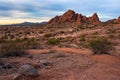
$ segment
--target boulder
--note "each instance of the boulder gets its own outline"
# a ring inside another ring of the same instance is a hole
[[[22,65],[18,70],[18,73],[15,75],[13,79],[16,80],[17,80],[21,77],[24,76],[28,76],[35,77],[39,75],[38,70],[31,65],[28,64],[24,64],[26,65]]]

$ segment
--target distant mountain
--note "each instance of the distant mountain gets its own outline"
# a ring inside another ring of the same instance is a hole
[[[15,24],[3,25],[0,26],[42,26],[46,24],[48,22],[42,22],[38,23],[37,21],[37,23],[31,22],[24,22],[22,23]]]

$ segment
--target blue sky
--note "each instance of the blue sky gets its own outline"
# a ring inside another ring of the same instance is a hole
[[[109,19],[118,18],[116,17],[120,16],[120,4],[119,6],[120,0],[0,0],[0,24],[7,24],[18,23],[26,21],[33,22],[38,22],[47,21],[53,17],[57,15],[61,15],[62,14],[69,9],[71,9],[78,13],[82,13],[83,15],[90,16],[94,13],[97,12],[100,18],[100,20],[104,20],[104,21]]]

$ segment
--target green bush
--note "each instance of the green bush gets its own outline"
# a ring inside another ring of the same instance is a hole
[[[59,39],[53,38],[51,40],[50,38],[47,42],[48,45],[55,45],[59,43],[61,41]]]
[[[49,34],[45,34],[45,37],[51,37],[52,36],[51,33],[47,33]]]
[[[92,39],[89,43],[88,45],[92,50],[94,54],[108,54],[109,50],[112,48],[111,41],[110,43],[107,39],[103,38],[95,38],[97,39]]]
[[[85,41],[85,35],[81,35],[80,37],[80,41]]]

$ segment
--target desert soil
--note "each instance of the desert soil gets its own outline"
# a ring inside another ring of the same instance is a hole
[[[110,55],[93,55],[91,51],[86,49],[65,48],[61,48],[55,47],[51,49],[44,49],[38,50],[34,49],[28,50],[26,52],[27,54],[21,57],[17,57],[1,58],[3,62],[7,64],[11,64],[12,68],[8,69],[0,69],[0,80],[12,80],[15,74],[20,66],[27,63],[31,63],[35,64],[36,61],[40,60],[44,60],[49,62],[50,64],[41,68],[38,68],[39,72],[40,75],[36,78],[33,79],[28,79],[30,80],[120,80],[120,56]],[[34,58],[32,58],[28,56],[32,56]],[[51,52],[49,52],[50,50],[51,50]],[[24,79],[19,79],[22,80]],[[52,53],[52,49],[53,51]]]

